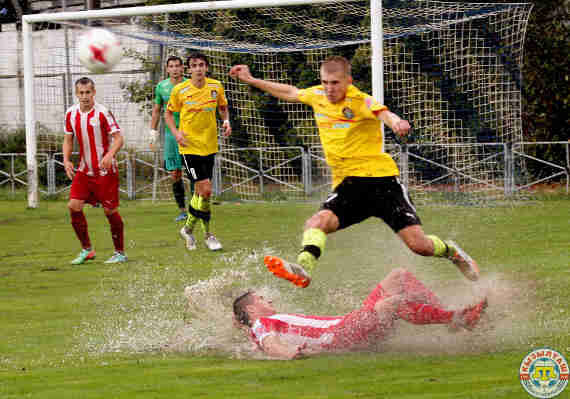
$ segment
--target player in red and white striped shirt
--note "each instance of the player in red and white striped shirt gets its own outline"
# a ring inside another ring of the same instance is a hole
[[[271,302],[251,291],[246,292],[234,301],[233,309],[236,322],[247,330],[249,336],[261,350],[270,356],[287,359],[293,359],[317,353],[344,350],[364,349],[373,343],[386,337],[393,329],[395,319],[402,319],[414,324],[449,324],[454,328],[473,329],[479,321],[482,313],[487,305],[486,299],[460,310],[451,310],[445,309],[436,295],[407,270],[400,268],[394,270],[376,286],[363,303],[362,307],[345,315],[329,317],[283,313],[277,313]]]
[[[122,219],[118,211],[119,201],[119,181],[117,164],[114,157],[122,146],[124,141],[119,127],[112,113],[103,105],[95,102],[95,83],[90,79],[85,77],[78,80],[75,84],[76,95],[80,103],[71,106],[66,112],[65,119],[65,135],[63,145],[64,166],[67,175],[72,181],[68,206],[70,212],[72,225],[82,246],[82,252],[70,263],[78,265],[95,258],[95,252],[92,248],[88,232],[86,219],[83,210],[85,203],[93,205],[101,204],[110,225],[115,252],[105,263],[116,263],[125,262],[127,258],[124,252],[124,228]],[[78,141],[80,153],[80,162],[76,171],[71,160],[74,137]]]

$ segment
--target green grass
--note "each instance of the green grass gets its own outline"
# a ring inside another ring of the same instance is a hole
[[[553,347],[570,359],[570,251],[570,200],[562,199],[491,208],[457,207],[419,209],[425,231],[458,241],[480,264],[484,278],[480,285],[469,284],[445,261],[412,255],[382,222],[372,220],[330,236],[311,288],[302,291],[275,279],[260,266],[263,254],[268,251],[290,257],[297,253],[303,221],[318,207],[314,204],[272,203],[225,203],[214,207],[213,227],[224,245],[222,253],[208,253],[203,246],[192,254],[186,251],[173,219],[176,215],[174,203],[122,202],[120,210],[125,222],[128,264],[107,266],[102,262],[113,253],[107,222],[101,209],[86,208],[90,234],[97,251],[97,260],[77,267],[68,263],[80,250],[63,201],[42,201],[38,209],[26,209],[24,200],[0,200],[0,398],[188,398],[192,397],[305,398],[528,398],[518,380],[518,368],[524,355],[537,346]],[[398,266],[408,267],[445,297],[468,300],[485,291],[490,297],[489,313],[479,332],[452,335],[439,326],[403,326],[376,352],[321,356],[292,362],[264,360],[230,349],[245,343],[239,332],[232,332],[228,315],[232,295],[250,286],[272,293],[278,309],[335,315],[349,310],[392,268]],[[184,286],[218,278],[222,286],[202,291],[207,298],[196,298],[207,318],[198,318],[185,308]],[[159,348],[187,325],[197,330],[175,352]],[[224,345],[197,345],[209,334],[220,339]],[[559,397],[570,397],[570,388]]]

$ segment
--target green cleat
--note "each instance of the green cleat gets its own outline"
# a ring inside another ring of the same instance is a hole
[[[127,260],[128,259],[126,255],[120,252],[115,252],[108,260],[103,263],[109,264],[118,263],[125,263]]]
[[[90,249],[82,249],[78,256],[73,260],[70,263],[73,265],[77,265],[82,264],[88,260],[92,260],[95,259],[96,255],[94,250]]]

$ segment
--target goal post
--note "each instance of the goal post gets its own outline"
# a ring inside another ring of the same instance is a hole
[[[166,55],[180,55],[184,60],[191,51],[202,51],[210,57],[210,75],[222,82],[228,97],[234,135],[222,142],[217,164],[218,195],[231,192],[241,199],[263,199],[268,190],[286,190],[286,198],[303,199],[319,197],[330,179],[311,109],[303,104],[278,101],[226,76],[231,64],[248,63],[257,77],[303,87],[319,83],[319,63],[330,55],[342,55],[352,60],[355,85],[413,124],[413,133],[405,150],[389,135],[385,136],[386,148],[398,162],[416,200],[431,199],[435,190],[454,193],[442,196],[454,202],[458,193],[476,201],[504,197],[509,177],[504,166],[503,143],[522,142],[521,97],[523,45],[531,3],[459,3],[429,0],[231,0],[31,15],[23,16],[24,72],[28,180],[28,207],[38,207],[37,157],[47,151],[57,161],[64,107],[68,102],[71,80],[89,74],[79,63],[74,52],[78,33],[90,25],[106,27],[121,37],[125,53],[123,61],[110,73],[95,75],[98,99],[113,111],[126,137],[126,146],[138,163],[134,169],[135,180],[150,165],[159,166],[158,157],[148,155],[148,140],[142,132],[148,131],[153,90],[160,68]],[[153,194],[164,175],[155,175],[153,184],[141,182],[140,187],[153,187]],[[147,194],[143,191],[135,193],[138,199]]]

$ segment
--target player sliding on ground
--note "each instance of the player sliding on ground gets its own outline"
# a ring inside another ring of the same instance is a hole
[[[393,113],[374,99],[352,85],[350,62],[343,57],[333,56],[322,62],[320,70],[322,85],[301,89],[290,85],[254,78],[247,65],[236,65],[231,68],[229,75],[285,101],[309,104],[313,109],[327,163],[331,167],[333,180],[333,192],[324,203],[319,211],[306,221],[302,242],[303,248],[297,258],[297,264],[290,263],[274,256],[267,256],[264,263],[277,276],[288,280],[300,287],[308,286],[311,279],[310,275],[324,250],[327,235],[363,221],[372,216],[382,218],[413,252],[423,256],[434,256],[449,258],[469,280],[478,280],[479,270],[477,264],[453,241],[444,241],[434,235],[425,235],[415,208],[406,190],[398,180],[399,171],[396,164],[389,154],[384,152],[381,121],[388,125],[397,135],[404,136],[410,131],[410,124]]]
[[[376,286],[364,301],[362,307],[343,316],[328,317],[285,313],[278,313],[270,301],[252,291],[247,292],[236,299],[233,305],[234,317],[237,325],[247,330],[249,338],[267,355],[278,358],[293,359],[308,355],[325,352],[353,350],[362,350],[383,339],[393,332],[395,320],[402,319],[414,324],[448,324],[454,330],[463,329],[472,330],[478,323],[482,313],[487,306],[487,300],[483,299],[478,303],[460,310],[448,310],[443,307],[437,296],[426,287],[409,271],[401,268],[394,270]]]

